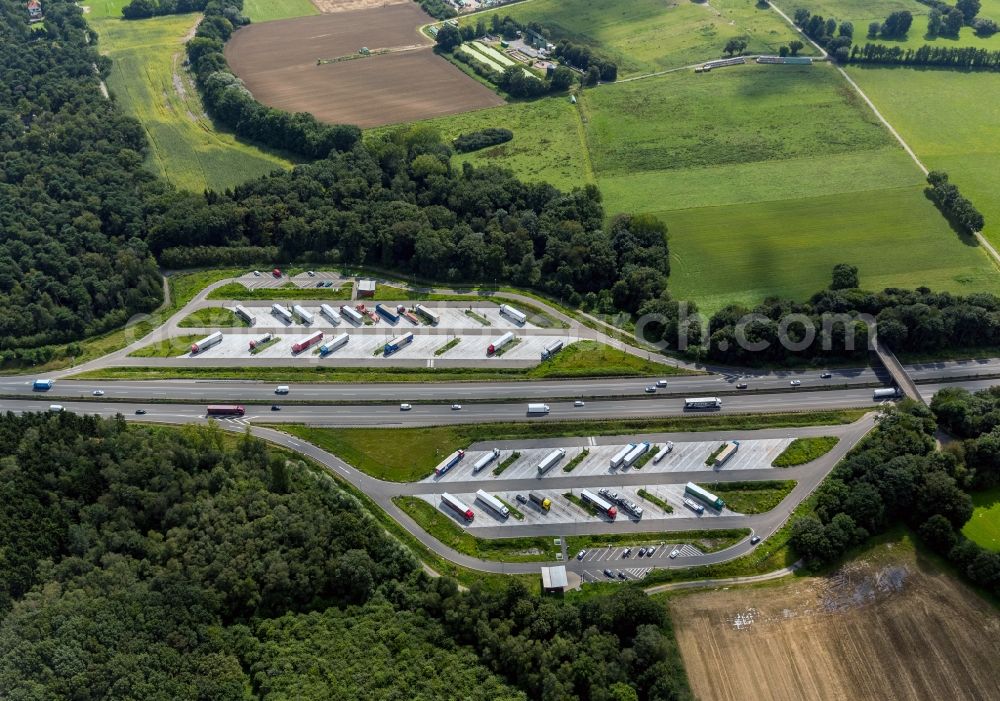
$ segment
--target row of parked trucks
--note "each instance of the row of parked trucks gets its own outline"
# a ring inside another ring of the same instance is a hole
[[[631,467],[640,457],[650,450],[651,445],[647,442],[636,444],[630,444],[624,447],[610,459],[610,468],[615,469],[620,467],[625,468]]]

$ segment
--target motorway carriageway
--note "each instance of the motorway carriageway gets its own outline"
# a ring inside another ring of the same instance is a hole
[[[673,397],[660,400],[629,399],[588,402],[584,407],[574,407],[571,402],[552,402],[550,414],[528,417],[524,403],[479,403],[465,406],[462,410],[452,410],[447,403],[417,404],[409,411],[401,411],[397,405],[282,405],[281,411],[271,411],[268,405],[247,405],[245,417],[230,420],[276,423],[306,423],[312,425],[352,427],[367,426],[391,428],[397,427],[506,421],[592,420],[614,418],[650,418],[662,416],[699,416],[732,413],[768,413],[874,407],[871,388],[750,394],[724,397],[722,412],[684,412],[682,400]],[[110,416],[119,413],[135,419],[135,410],[142,408],[147,412],[140,420],[173,423],[207,420],[204,405],[88,401],[84,402],[62,401],[36,396],[29,399],[1,399],[0,409],[14,411],[46,411],[51,404],[61,404],[66,410]],[[974,391],[997,384],[1000,380],[979,380],[954,383],[920,385],[921,392],[928,399],[941,387],[960,386]]]
[[[644,395],[644,387],[666,378],[668,386],[656,393],[677,396],[702,396],[738,392],[735,386],[741,375],[731,373],[709,375],[563,380],[471,382],[290,384],[291,394],[275,398],[274,387],[283,383],[212,380],[73,380],[57,379],[53,389],[43,394],[32,390],[33,376],[0,378],[0,396],[20,396],[61,400],[89,398],[94,390],[102,389],[109,399],[238,403],[251,401],[392,402],[499,400],[550,400],[560,398],[590,398]],[[777,372],[745,376],[749,391],[790,390],[790,379],[800,379],[803,383],[796,394],[818,387],[853,385],[879,385],[887,379],[886,373],[869,368],[835,369],[831,379],[821,379],[819,370]],[[1000,359],[931,363],[907,366],[908,371],[916,382],[965,378],[977,375],[1000,375]]]

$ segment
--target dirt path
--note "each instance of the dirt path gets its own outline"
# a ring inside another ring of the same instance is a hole
[[[801,567],[801,562],[797,562],[790,566],[760,575],[711,579],[705,579],[675,582],[649,587],[644,590],[649,595],[671,591],[718,586],[725,586],[756,583],[778,579],[791,575]]]

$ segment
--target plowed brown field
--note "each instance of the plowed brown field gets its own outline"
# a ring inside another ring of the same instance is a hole
[[[429,42],[416,31],[418,26],[432,19],[413,2],[369,9],[343,11],[330,14],[250,25],[235,33],[224,51],[231,67],[261,103],[293,112],[310,112],[320,120],[369,127],[445,115],[504,104],[499,96],[432,52]],[[318,65],[318,61],[356,54],[360,48],[397,50],[392,53]]]
[[[787,585],[757,589],[720,591],[680,596],[671,601],[671,611],[684,662],[695,697],[713,701],[758,699],[781,700],[919,700],[1000,699],[1000,615],[955,579],[920,564],[911,556],[907,560],[885,563],[856,562],[832,577],[800,580]]]

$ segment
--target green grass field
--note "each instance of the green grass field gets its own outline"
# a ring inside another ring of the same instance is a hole
[[[800,465],[810,462],[824,455],[834,448],[840,440],[836,437],[827,436],[823,437],[797,438],[772,462],[772,466],[779,467],[788,467]]]
[[[984,235],[996,246],[1000,246],[1000,192],[997,188],[997,174],[1000,170],[1000,73],[900,68],[872,68],[850,67],[849,73],[899,132],[928,168],[947,171],[951,179],[983,214],[986,220]],[[1000,22],[1000,3],[996,3],[997,18]]]
[[[99,34],[99,50],[112,57],[114,64],[106,84],[124,110],[138,119],[145,129],[151,146],[146,162],[152,170],[179,187],[198,192],[207,188],[222,189],[277,169],[290,167],[293,163],[279,154],[268,152],[240,141],[230,133],[220,129],[206,116],[191,77],[183,67],[184,55],[183,43],[200,18],[198,14],[176,15],[133,21],[119,20],[121,3],[108,3],[94,7],[86,19]]]
[[[207,307],[193,312],[180,321],[177,325],[184,328],[227,327],[245,327],[249,325],[231,310],[220,307]]]
[[[620,77],[659,71],[701,62],[721,56],[723,47],[729,39],[741,36],[749,37],[748,51],[752,53],[777,53],[778,47],[795,37],[790,27],[773,11],[758,8],[753,0],[714,0],[710,3],[694,3],[687,0],[631,0],[627,2],[609,2],[605,0],[530,0],[471,16],[461,22],[473,23],[485,16],[488,25],[490,14],[508,15],[523,23],[537,22],[552,31],[556,40],[563,38],[589,45],[618,64]]]
[[[130,357],[143,358],[172,358],[190,352],[192,344],[200,339],[201,335],[183,335],[170,338],[163,341],[159,341],[138,349],[130,353]]]
[[[854,37],[855,43],[864,44],[869,42],[915,49],[925,45],[944,47],[959,47],[970,46],[992,50],[1000,49],[1000,33],[988,38],[978,37],[971,27],[962,27],[957,38],[936,36],[932,37],[927,34],[927,24],[930,7],[913,0],[778,0],[775,4],[791,17],[797,7],[805,7],[815,14],[828,18],[835,18],[839,23],[846,20],[853,23],[855,30]],[[890,13],[902,10],[909,11],[913,16],[913,23],[906,37],[900,40],[877,38],[870,41],[867,37],[868,26],[872,21],[883,22]],[[1000,3],[995,0],[986,0],[977,16],[990,18],[1000,22]]]
[[[703,483],[699,485],[711,492],[715,493],[724,500],[727,508],[736,512],[749,515],[767,512],[778,506],[797,484],[794,480],[786,480],[782,481],[773,480],[769,481],[722,483]]]
[[[254,23],[319,14],[317,8],[308,0],[244,0],[244,13]]]
[[[1000,486],[986,491],[973,494],[973,501],[975,508],[971,520],[961,529],[964,535],[984,547],[993,551],[1000,552]]]

